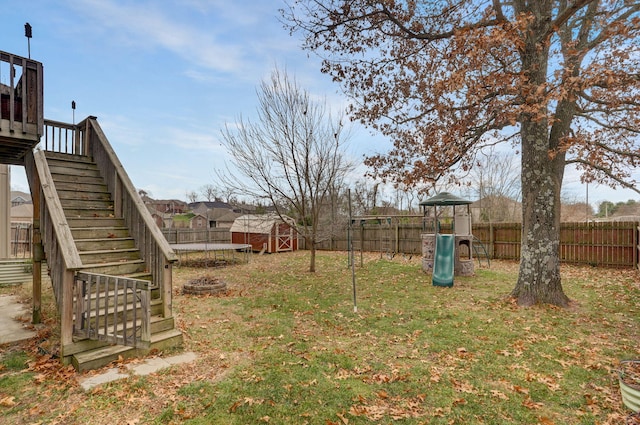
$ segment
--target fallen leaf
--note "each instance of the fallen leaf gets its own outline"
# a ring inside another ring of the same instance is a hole
[[[509,398],[508,396],[500,391],[496,390],[491,390],[491,395],[494,397],[504,400],[508,400]]]
[[[7,407],[13,407],[18,403],[15,403],[15,397],[13,396],[10,396],[0,399],[0,406]]]
[[[528,398],[523,401],[522,405],[532,410],[536,410],[541,408],[545,405],[544,404],[540,402],[535,402],[530,398]]]
[[[344,425],[347,425],[349,422],[348,418],[346,418],[343,414],[339,413],[336,413],[336,414],[341,420]]]

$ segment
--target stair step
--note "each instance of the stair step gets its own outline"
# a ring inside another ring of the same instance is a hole
[[[83,263],[84,264],[97,264],[121,262],[136,260],[141,258],[140,251],[136,248],[127,248],[125,249],[98,250],[78,252]]]
[[[143,259],[135,260],[107,263],[83,264],[82,270],[103,274],[106,274],[119,276],[123,276],[146,271],[146,265]]]
[[[62,175],[82,177],[82,178],[89,177],[101,177],[99,170],[96,168],[77,168],[66,165],[58,164],[51,164],[50,162],[49,166],[50,172],[55,182],[58,175]]]
[[[135,273],[124,276],[122,277],[125,277],[142,280],[150,280],[152,279],[152,275],[148,272],[143,272],[139,273]]]
[[[181,347],[183,343],[183,337],[182,332],[174,328],[161,332],[155,333],[151,335],[151,339],[150,350],[153,349],[161,351],[168,349],[173,348]]]
[[[123,237],[119,238],[113,237],[115,238],[102,238],[88,239],[90,238],[83,239],[75,238],[78,251],[100,251],[124,249],[128,249],[135,248],[135,244],[133,238],[129,237]]]
[[[57,192],[60,199],[63,204],[68,201],[85,202],[109,202],[113,205],[113,201],[110,194],[104,185],[104,191],[95,191],[97,190],[86,191],[81,188],[70,190],[63,190],[59,188],[57,184],[56,185]]]
[[[103,193],[108,191],[107,187],[102,177],[84,177],[69,175],[56,174],[53,178],[57,190],[88,192],[98,192]]]
[[[114,314],[117,310],[113,305],[113,299],[109,299],[110,305],[106,308],[101,306],[97,313],[94,308],[87,319],[91,327],[95,327],[96,320],[98,323],[98,328],[102,331],[106,323],[106,327],[111,334],[113,331],[113,325],[115,321]],[[151,301],[150,309],[151,321],[151,333],[166,330],[167,324],[163,322],[158,324],[153,319],[153,317],[161,314],[163,309],[162,300],[158,299]],[[118,296],[117,321],[123,321],[123,305],[124,295]],[[133,325],[134,311],[129,303],[126,317],[127,321],[127,329],[132,329]],[[141,323],[140,318],[142,314],[139,307],[136,312],[137,318],[137,327]],[[130,292],[127,297],[130,303],[131,297]],[[92,295],[92,303],[95,303],[95,299]],[[92,304],[93,308],[96,305]]]
[[[94,208],[90,207],[84,208],[69,208],[63,207],[65,214],[66,218],[95,218],[99,217],[104,218],[114,218],[114,213],[113,208]]]
[[[80,372],[88,370],[95,369],[105,366],[121,357],[124,359],[143,355],[153,350],[163,350],[181,347],[183,343],[183,337],[181,332],[175,329],[152,334],[150,346],[148,350],[118,345],[106,346],[87,351],[76,353],[71,356],[71,361],[75,368]]]
[[[99,368],[105,366],[110,363],[117,360],[121,357],[124,359],[134,357],[138,355],[138,350],[132,347],[117,345],[109,345],[91,350],[80,352],[73,355],[72,354],[71,361],[75,369],[80,372]]]
[[[72,235],[76,241],[83,240],[110,239],[129,238],[130,234],[128,228],[124,227],[86,227],[82,228],[71,228]]]
[[[67,169],[92,170],[99,170],[96,164],[90,157],[77,155],[72,155],[54,156],[45,154],[49,167],[61,167]]]
[[[107,209],[113,211],[114,205],[113,201],[109,199],[84,199],[75,197],[77,198],[59,198],[63,209]]]
[[[45,151],[45,157],[49,160],[67,161],[80,162],[95,163],[92,157],[83,155],[70,154],[51,151]]]
[[[105,217],[95,217],[91,218],[87,217],[81,217],[79,218],[75,217],[73,218],[67,218],[68,225],[71,229],[80,228],[93,228],[97,227],[101,228],[108,227],[116,227],[123,228],[125,227],[123,218]]]

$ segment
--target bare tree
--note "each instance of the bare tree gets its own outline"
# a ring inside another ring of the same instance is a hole
[[[192,190],[193,191],[187,191],[185,195],[186,195],[187,200],[189,203],[193,203],[197,201],[198,197],[197,193],[196,192]]]
[[[316,244],[318,240],[321,211],[328,201],[331,190],[342,185],[346,175],[353,167],[342,151],[349,135],[344,126],[342,114],[333,118],[325,103],[312,100],[310,94],[299,86],[296,81],[276,68],[269,79],[262,82],[258,91],[257,122],[242,118],[234,125],[226,125],[222,132],[223,142],[233,159],[234,167],[244,178],[233,177],[233,171],[222,177],[226,185],[246,195],[261,199],[273,205],[280,217],[290,214],[295,215],[295,229],[303,238],[311,253],[309,272],[315,272]]]
[[[491,146],[478,152],[474,166],[470,171],[468,176],[470,191],[477,195],[480,208],[480,220],[487,222],[521,221],[522,213],[521,204],[520,167],[516,156],[509,152],[498,151],[495,147]]]
[[[372,214],[378,202],[378,195],[379,183],[377,182],[370,184],[365,180],[356,180],[353,186],[352,196],[353,212],[357,215],[363,215]]]
[[[202,194],[205,199],[210,202],[216,200],[218,196],[218,188],[215,186],[211,184],[208,184],[204,185],[199,189],[201,194]]]

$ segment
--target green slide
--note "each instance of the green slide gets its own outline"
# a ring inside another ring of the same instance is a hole
[[[434,264],[432,278],[432,285],[437,286],[449,287],[453,286],[454,268],[454,235],[448,234],[437,234],[436,236]]]

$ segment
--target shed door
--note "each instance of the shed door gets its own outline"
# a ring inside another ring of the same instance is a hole
[[[292,233],[293,231],[291,227],[285,224],[277,224],[276,239],[277,247],[276,252],[285,251],[292,251],[293,247],[292,240],[293,240]]]

